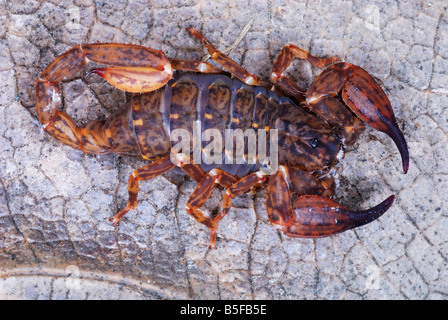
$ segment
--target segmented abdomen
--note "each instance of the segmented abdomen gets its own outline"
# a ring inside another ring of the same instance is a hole
[[[180,74],[174,78],[162,89],[149,93],[134,96],[131,104],[134,130],[143,158],[152,159],[165,155],[170,152],[171,144],[175,144],[177,140],[170,134],[177,129],[185,129],[193,136],[193,127],[200,125],[197,131],[201,133],[208,129],[215,129],[219,131],[223,140],[224,147],[225,129],[240,129],[244,132],[248,128],[259,128],[272,127],[278,113],[278,97],[272,92],[267,92],[264,88],[249,86],[236,79],[232,79],[224,75]],[[221,168],[233,174],[243,176],[252,169],[253,165],[230,165],[222,164]],[[208,170],[217,165],[203,165],[204,170]],[[203,146],[210,142],[204,141]],[[224,158],[221,163],[226,163]],[[193,144],[190,148],[193,152]]]
[[[188,133],[192,141],[195,133],[202,134],[205,130],[212,129],[219,131],[223,140],[220,165],[204,163],[202,156],[196,158],[206,172],[217,166],[234,175],[243,176],[259,167],[261,163],[249,164],[227,164],[225,149],[226,129],[240,129],[244,132],[249,129],[266,129],[266,142],[269,142],[269,132],[271,128],[278,129],[278,163],[311,171],[319,170],[332,166],[336,160],[340,145],[340,136],[322,120],[296,106],[289,98],[279,97],[273,92],[260,87],[249,86],[236,79],[232,79],[224,75],[208,74],[187,74],[176,75],[165,87],[153,92],[134,95],[127,108],[113,116],[105,123],[105,134],[108,138],[111,150],[119,154],[152,160],[168,155],[172,146],[178,142],[178,138],[173,135],[174,130],[181,129]],[[191,142],[189,155],[193,155],[193,142]],[[210,141],[203,141],[201,147],[205,147]],[[265,148],[269,152],[269,144]],[[236,157],[234,149],[232,156]]]

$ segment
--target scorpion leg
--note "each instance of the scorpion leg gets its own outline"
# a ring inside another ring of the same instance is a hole
[[[393,195],[375,207],[363,211],[355,212],[348,209],[330,198],[316,195],[305,195],[299,196],[292,204],[292,197],[288,172],[286,168],[283,168],[274,175],[270,177],[267,192],[267,211],[270,222],[279,230],[291,237],[312,238],[326,237],[338,233],[367,224],[378,218],[389,209],[393,202],[395,197]]]
[[[169,60],[173,68],[177,70],[196,72],[205,73],[213,73],[218,74],[223,73],[223,70],[213,66],[207,62],[195,60],[190,60],[174,58],[169,58]]]
[[[193,36],[197,38],[201,41],[203,46],[205,46],[212,58],[236,77],[248,85],[257,86],[261,86],[269,89],[272,85],[268,82],[260,79],[255,75],[250,73],[236,62],[226,55],[220,51],[206,38],[196,29],[194,27],[186,28]]]
[[[223,210],[216,216],[210,221],[215,224],[215,228],[211,229],[210,248],[216,248],[216,238],[218,227],[219,221],[223,219],[229,212],[232,204],[232,198],[240,195],[245,193],[258,184],[262,183],[266,180],[265,173],[261,171],[259,171],[248,175],[245,177],[237,181],[227,188],[225,193],[224,193],[222,202]]]
[[[303,90],[289,78],[281,75],[289,66],[293,60],[294,57],[305,60],[316,66],[320,68],[333,63],[340,60],[337,56],[330,57],[325,59],[318,58],[310,54],[306,51],[294,45],[290,44],[285,46],[277,57],[275,61],[273,66],[271,78],[273,82],[281,87],[294,97],[299,101],[303,101],[305,96],[305,91]]]
[[[345,62],[340,62],[332,65],[321,73],[312,83],[306,94],[306,103],[309,108],[320,115],[323,119],[336,126],[342,128],[345,132],[350,133],[357,130],[356,125],[350,112],[337,98],[338,93],[341,92],[342,99],[347,106],[355,113],[358,118],[375,129],[385,133],[391,137],[397,146],[402,158],[402,164],[404,173],[408,172],[409,162],[409,155],[407,145],[403,135],[396,121],[392,107],[388,98],[381,88],[375,81],[366,71],[359,67]]]
[[[176,164],[172,162],[170,156],[167,156],[147,165],[136,170],[132,172],[129,178],[128,185],[129,199],[127,204],[125,208],[124,208],[111,218],[109,220],[116,226],[118,222],[122,219],[125,214],[132,210],[136,208],[137,204],[137,199],[139,187],[139,181],[149,180],[165,173],[170,170],[176,166]]]
[[[205,174],[199,182],[199,183],[187,202],[186,207],[187,213],[195,219],[199,223],[203,224],[210,229],[211,232],[209,248],[216,248],[216,235],[218,228],[218,222],[223,218],[219,215],[211,219],[205,216],[203,212],[200,209],[206,202],[209,198],[216,184],[218,184],[226,188],[229,188],[237,182],[237,178],[230,174],[219,169],[212,169],[210,172]],[[182,165],[181,168],[190,175],[191,167],[187,172]],[[196,166],[200,168],[198,165],[189,165],[192,166]]]

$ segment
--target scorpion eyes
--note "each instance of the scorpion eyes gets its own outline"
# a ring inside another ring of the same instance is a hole
[[[316,148],[318,146],[319,142],[320,141],[316,138],[314,138],[309,141],[311,142],[309,142],[312,148]]]

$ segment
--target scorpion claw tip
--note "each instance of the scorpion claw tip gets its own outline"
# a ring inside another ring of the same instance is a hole
[[[379,204],[372,208],[359,212],[350,212],[349,215],[352,220],[352,224],[353,224],[350,228],[358,227],[369,223],[377,219],[383,215],[392,205],[395,199],[395,195],[391,195],[385,200]]]
[[[402,162],[403,170],[405,174],[408,172],[409,166],[409,158],[403,158]]]
[[[404,173],[406,174],[409,168],[409,152],[407,144],[402,132],[401,131],[396,123],[392,124],[394,125],[391,124],[388,129],[388,130],[383,131],[390,136],[395,143],[398,149],[402,159],[402,165]]]
[[[90,76],[92,74],[96,74],[100,76],[103,76],[105,72],[104,69],[100,68],[96,68],[98,69],[93,69],[89,71],[86,75],[86,76]]]

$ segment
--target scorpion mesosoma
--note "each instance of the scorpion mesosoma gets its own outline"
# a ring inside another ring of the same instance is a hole
[[[389,209],[395,199],[394,194],[371,209],[357,212],[351,211],[332,199],[335,192],[335,182],[331,174],[325,174],[337,161],[344,144],[352,145],[367,124],[391,137],[400,151],[404,173],[408,171],[409,157],[406,142],[398,126],[390,103],[384,92],[371,76],[360,67],[341,61],[336,57],[321,59],[294,45],[285,46],[274,62],[271,79],[273,84],[250,73],[219,50],[197,30],[191,27],[186,30],[200,40],[215,61],[235,77],[224,75],[222,70],[202,61],[167,58],[163,52],[133,44],[103,43],[77,45],[58,57],[41,73],[36,82],[36,108],[39,120],[46,132],[61,142],[90,154],[105,154],[110,152],[153,161],[131,173],[128,183],[129,200],[127,206],[110,219],[115,226],[125,214],[136,207],[139,181],[148,180],[163,174],[176,167],[199,183],[187,202],[186,211],[190,216],[210,229],[210,248],[216,248],[216,239],[219,221],[231,210],[232,198],[260,187],[266,187],[266,209],[271,224],[288,236],[311,238],[324,237],[366,224],[376,219]],[[278,128],[279,169],[273,175],[266,175],[257,166],[239,165],[223,165],[209,168],[186,161],[191,155],[180,154],[173,163],[171,156],[170,131],[176,128],[191,129],[193,120],[200,120],[204,128],[260,128]],[[116,88],[134,94],[127,107],[103,121],[96,120],[79,127],[67,113],[58,110],[62,103],[60,81],[73,77],[90,62],[108,66],[89,71],[100,76]],[[305,92],[289,78],[282,75],[295,57],[304,60],[319,68],[327,67],[312,83]],[[207,217],[201,210],[216,184],[226,189],[222,199],[222,212],[212,217]],[[280,97],[269,89],[274,84],[290,97]],[[173,68],[186,72],[174,75]]]

